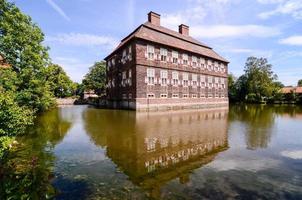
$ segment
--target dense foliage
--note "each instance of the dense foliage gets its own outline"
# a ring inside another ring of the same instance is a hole
[[[284,86],[281,82],[277,81],[277,76],[272,70],[272,65],[268,63],[267,59],[263,58],[249,57],[246,62],[244,70],[244,74],[237,78],[231,74],[228,76],[228,80],[229,98],[231,102],[238,102],[261,103],[283,103],[281,102],[290,103],[302,103],[302,95],[297,94],[293,93],[283,94],[282,95],[281,90]]]
[[[302,87],[302,79],[300,79],[297,84],[297,86]]]
[[[25,105],[30,107],[35,110],[40,111],[46,110],[52,106],[54,102],[51,94],[45,80],[45,67],[49,62],[48,49],[41,44],[44,40],[44,35],[38,26],[34,24],[29,16],[23,14],[15,5],[4,0],[0,0],[0,53],[12,67],[12,70],[17,73],[18,81],[15,86],[17,89],[17,97],[16,99],[19,105]]]
[[[51,92],[53,93],[55,97],[61,97],[59,98],[69,97],[75,94],[76,90],[76,85],[69,77],[66,73],[61,66],[54,64],[50,64],[46,69],[46,79],[50,87]]]
[[[272,70],[272,65],[268,63],[267,59],[263,58],[249,57],[246,62],[244,70],[244,74],[235,81],[235,77],[233,75],[229,75],[229,96],[231,101],[259,102],[266,101],[273,97],[280,91],[281,87],[280,82],[276,82],[278,76],[274,74]]]
[[[5,67],[0,66],[0,159],[4,154],[5,150],[9,147],[15,136],[23,134],[26,128],[33,123],[33,119],[36,113],[47,110],[55,105],[54,97],[64,97],[73,95],[76,87],[60,66],[51,64],[48,55],[48,48],[43,45],[44,35],[39,27],[32,21],[30,17],[24,14],[13,4],[4,0],[0,0],[0,54],[6,64]]]
[[[106,63],[103,61],[99,61],[101,62],[96,62],[89,70],[89,71],[85,76],[82,83],[86,91],[87,90],[93,90],[96,94],[100,95],[104,94],[105,90],[106,78]]]

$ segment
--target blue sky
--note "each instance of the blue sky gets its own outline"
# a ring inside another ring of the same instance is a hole
[[[220,54],[230,61],[229,71],[237,76],[242,75],[245,62],[248,56],[267,57],[272,65],[274,71],[285,85],[296,85],[297,81],[302,78],[302,0],[164,0],[74,0],[70,1],[64,0],[14,0],[17,6],[25,13],[31,16],[33,20],[41,27],[46,37],[45,44],[51,48],[50,53],[53,62],[61,65],[73,80],[79,82],[96,60],[102,60],[116,46],[118,42],[135,28],[147,20],[147,13],[151,10],[161,14],[161,24],[176,31],[179,24],[183,23],[190,26],[190,35],[214,48]]]

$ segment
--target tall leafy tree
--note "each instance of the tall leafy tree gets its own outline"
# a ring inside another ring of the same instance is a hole
[[[20,105],[25,105],[39,111],[45,110],[52,106],[54,101],[45,80],[45,66],[49,63],[48,50],[42,43],[44,40],[44,35],[39,27],[34,23],[32,21],[30,17],[24,14],[12,3],[8,2],[5,0],[0,0],[0,53],[12,67],[13,71],[17,73],[18,78],[17,89],[17,97],[16,99]]]
[[[302,79],[300,79],[297,84],[299,87],[302,87]]]
[[[273,73],[271,64],[269,64],[266,58],[263,58],[249,57],[246,62],[244,70],[247,81],[247,90],[248,94],[254,96],[257,100],[261,100],[264,97],[268,97],[272,96],[272,95],[276,89],[274,82],[276,79],[277,81],[277,75]]]
[[[67,97],[71,96],[75,93],[76,87],[76,85],[70,78],[66,73],[61,66],[54,64],[50,64],[46,69],[46,80],[50,87],[50,89],[55,96],[56,97]]]
[[[95,93],[100,95],[104,93],[105,89],[106,79],[106,65],[105,61],[99,61],[101,62],[96,62],[89,70],[89,71],[85,76],[83,80],[83,83],[85,90],[93,90]]]

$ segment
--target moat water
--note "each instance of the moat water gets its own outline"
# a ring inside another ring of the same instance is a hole
[[[54,188],[57,194],[56,199],[302,199],[302,107],[291,106],[234,105],[227,108],[200,110],[190,110],[142,113],[131,111],[105,110],[84,106],[74,106],[54,109],[38,117],[35,127],[29,131],[30,135],[19,139],[20,146],[11,156],[11,160],[21,160],[26,163],[35,163],[33,170],[40,170],[35,176],[35,185],[39,185],[39,181],[49,181],[49,187]]]

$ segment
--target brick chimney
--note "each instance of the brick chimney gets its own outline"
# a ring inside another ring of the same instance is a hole
[[[182,24],[180,25],[179,26],[179,32],[180,34],[188,36],[189,34],[189,26]]]
[[[148,21],[152,24],[158,26],[160,26],[160,15],[156,13],[151,11],[151,12],[148,13]]]

